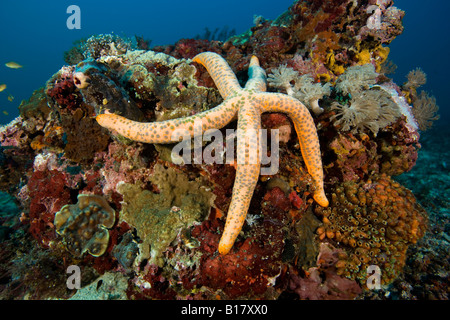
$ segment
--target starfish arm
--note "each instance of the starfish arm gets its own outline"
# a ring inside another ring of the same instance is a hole
[[[240,109],[238,114],[237,147],[237,167],[235,183],[234,182],[232,197],[229,209],[227,215],[225,229],[220,241],[218,249],[220,254],[227,254],[231,249],[244,224],[247,213],[254,190],[257,183],[260,172],[259,144],[260,114],[254,106],[243,105]]]
[[[158,122],[145,123],[135,122],[115,114],[101,114],[96,117],[97,122],[103,127],[117,131],[122,135],[130,139],[146,143],[167,143],[179,141],[181,136],[201,134],[204,130],[221,128],[238,117],[237,148],[237,164],[236,177],[225,227],[218,249],[221,254],[227,254],[231,249],[243,226],[254,190],[256,186],[260,172],[260,134],[261,124],[260,116],[262,112],[284,112],[290,116],[297,132],[303,158],[314,183],[314,198],[321,206],[328,207],[328,201],[323,190],[323,173],[319,142],[314,122],[307,108],[298,100],[288,95],[273,93],[266,93],[266,76],[256,57],[252,57],[249,66],[249,79],[244,89],[241,88],[237,79],[232,70],[220,55],[210,52],[205,52],[194,57],[193,61],[202,64],[210,74],[224,100],[222,104],[210,110],[189,117]]]
[[[193,61],[203,65],[207,70],[217,87],[221,95],[224,99],[238,92],[242,89],[234,73],[224,58],[217,54],[212,52],[205,52],[194,56]]]
[[[167,143],[176,142],[180,140],[180,136],[177,137],[176,133],[183,135],[187,133],[193,137],[196,126],[201,126],[201,130],[215,129],[222,128],[236,117],[237,109],[238,105],[235,98],[226,101],[214,108],[188,117],[157,122],[150,122],[146,123],[133,121],[116,114],[101,114],[96,117],[97,122],[103,127],[116,131],[123,136],[132,140],[147,143],[158,143],[162,144]]]
[[[263,112],[282,112],[288,114],[292,120],[298,137],[302,155],[308,171],[312,178],[314,186],[314,198],[320,206],[327,207],[329,203],[324,191],[323,184],[323,172],[320,149],[319,140],[314,122],[307,108],[298,100],[287,95],[276,93],[261,93],[259,96],[259,105]]]
[[[266,74],[263,68],[260,67],[259,61],[257,57],[256,56],[252,56],[249,67],[248,71],[249,79],[245,85],[245,89],[258,91],[265,92],[267,88],[266,87]]]

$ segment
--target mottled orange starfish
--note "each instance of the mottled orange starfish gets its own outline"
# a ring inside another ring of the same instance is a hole
[[[226,255],[232,247],[244,223],[252,196],[260,173],[259,144],[259,136],[247,140],[242,137],[248,137],[249,132],[257,132],[261,128],[260,117],[263,112],[282,112],[287,114],[292,120],[297,132],[303,158],[313,181],[314,197],[318,204],[324,207],[329,205],[323,189],[323,173],[319,142],[314,122],[307,108],[298,100],[285,94],[266,92],[266,80],[265,71],[260,67],[258,57],[252,56],[248,71],[249,79],[242,89],[235,75],[227,63],[220,55],[210,52],[205,52],[194,57],[193,61],[202,64],[210,74],[224,100],[221,104],[214,108],[189,117],[158,122],[146,123],[135,122],[115,114],[100,114],[96,118],[99,124],[106,128],[115,130],[122,135],[130,139],[146,143],[169,143],[177,141],[171,135],[176,130],[187,130],[190,136],[194,136],[194,122],[201,121],[202,130],[222,128],[237,116],[238,121],[237,140],[237,155],[238,161],[235,181],[230,205],[226,220],[225,228],[219,244],[219,252]]]

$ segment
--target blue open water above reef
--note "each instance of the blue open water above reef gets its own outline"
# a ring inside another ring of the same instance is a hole
[[[211,30],[227,28],[239,34],[244,32],[253,25],[253,15],[260,15],[267,19],[274,19],[288,8],[294,2],[290,0],[240,1],[227,1],[225,6],[219,1],[134,1],[126,6],[120,1],[36,1],[27,0],[23,1],[4,1],[0,11],[0,26],[7,31],[0,34],[0,42],[2,46],[0,53],[0,84],[4,83],[8,84],[8,91],[15,99],[10,102],[5,91],[0,94],[0,124],[6,124],[18,115],[18,106],[22,100],[26,99],[64,64],[63,52],[70,49],[75,41],[97,34],[114,33],[121,36],[137,35],[150,40],[152,46],[170,44],[182,39],[204,34],[206,28]],[[414,68],[420,67],[428,74],[428,82],[425,88],[437,97],[437,101],[441,108],[441,115],[446,122],[450,121],[448,79],[450,39],[444,35],[448,29],[446,14],[450,9],[450,2],[441,0],[430,0],[425,7],[421,1],[397,0],[393,4],[406,11],[403,21],[405,31],[390,44],[391,50],[390,58],[399,68],[394,76],[397,83],[404,83],[406,74]],[[70,30],[66,28],[67,7],[76,3],[82,10],[81,30]],[[25,66],[22,70],[12,70],[4,67],[4,63],[13,60],[19,62]]]

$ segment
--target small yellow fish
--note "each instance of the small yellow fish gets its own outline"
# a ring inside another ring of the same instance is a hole
[[[13,69],[18,69],[23,67],[23,66],[13,61],[11,61],[7,63],[6,62],[5,66]]]
[[[10,96],[9,94],[8,99],[11,103],[14,99],[15,98],[11,95]]]
[[[9,115],[9,114],[7,111],[3,111],[4,116],[5,115]]]
[[[5,84],[1,84],[0,87],[0,92],[4,91],[7,87],[7,85]]]

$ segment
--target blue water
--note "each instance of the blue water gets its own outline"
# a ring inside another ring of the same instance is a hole
[[[403,34],[396,38],[390,45],[391,51],[389,57],[398,67],[393,78],[397,84],[401,84],[406,81],[406,76],[409,71],[417,67],[421,67],[427,75],[427,84],[418,90],[425,90],[436,97],[440,110],[441,119],[439,121],[438,125],[444,125],[450,121],[450,38],[448,34],[450,30],[448,19],[448,15],[450,11],[450,1],[440,0],[421,1],[417,0],[394,0],[394,5],[406,12],[403,22],[404,30]]]
[[[28,99],[34,90],[44,85],[46,80],[64,65],[63,53],[72,47],[73,41],[96,34],[105,33],[115,33],[122,36],[140,35],[152,41],[151,46],[171,44],[182,38],[189,38],[202,33],[207,26],[211,30],[228,26],[235,29],[238,34],[244,32],[253,25],[253,14],[261,15],[267,19],[274,19],[286,10],[294,2],[290,0],[234,0],[220,1],[216,0],[186,1],[179,0],[163,1],[96,1],[76,0],[40,1],[30,0],[20,1],[2,0],[0,6],[0,84],[7,83],[8,89],[0,93],[0,124],[8,123],[18,115],[17,107],[23,99]],[[449,29],[446,21],[450,6],[450,1],[428,0],[429,6],[418,0],[395,0],[395,5],[408,13],[404,19],[405,32],[391,43],[391,59],[398,67],[394,79],[399,84],[404,83],[406,74],[412,69],[420,67],[427,73],[429,81],[424,89],[436,96],[438,104],[441,108],[441,121],[448,121],[450,96],[448,71],[450,58],[450,38],[447,33]],[[69,30],[66,26],[66,21],[69,16],[66,12],[68,5],[77,4],[81,10],[81,30]],[[25,66],[21,69],[10,69],[5,67],[4,63],[12,60]],[[14,101],[8,101],[7,95],[13,95]],[[3,111],[10,113],[5,115]]]

